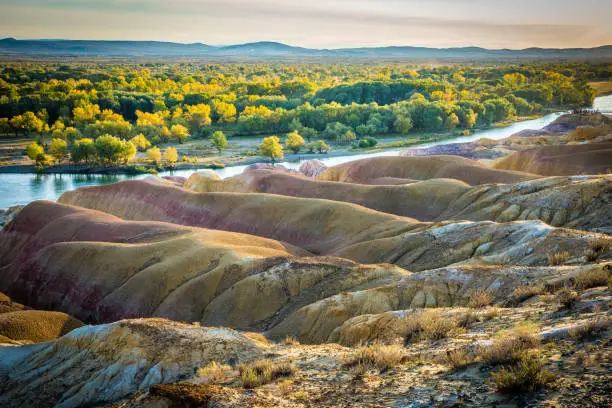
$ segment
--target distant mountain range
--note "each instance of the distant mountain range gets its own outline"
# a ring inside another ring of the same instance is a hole
[[[403,46],[351,48],[337,49],[314,49],[297,47],[275,42],[261,42],[224,46],[212,46],[200,43],[187,44],[167,42],[145,41],[102,41],[80,40],[19,40],[12,38],[0,39],[0,57],[90,57],[123,58],[162,58],[167,57],[213,59],[231,58],[262,59],[282,58],[286,59],[311,58],[422,60],[499,60],[570,59],[597,60],[612,60],[612,45],[590,48],[551,49],[547,48],[529,48],[520,50],[500,49],[488,49],[477,47],[449,48],[434,48]]]

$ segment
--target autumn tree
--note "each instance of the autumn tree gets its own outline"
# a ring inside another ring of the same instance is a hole
[[[157,165],[161,162],[162,158],[162,154],[160,149],[157,147],[152,147],[146,151],[148,157],[153,163]]]
[[[26,149],[26,153],[28,157],[29,158],[38,164],[39,162],[43,162],[44,160],[44,147],[35,142],[31,142]]]
[[[263,139],[263,142],[260,144],[259,149],[261,155],[267,157],[271,157],[273,164],[277,160],[281,159],[284,157],[283,153],[283,149],[279,139],[277,136],[271,136]]]
[[[130,140],[132,143],[137,149],[137,150],[144,151],[151,146],[151,142],[141,133],[139,133],[131,139]]]
[[[173,167],[178,160],[178,154],[176,149],[172,147],[167,147],[164,152],[163,157],[164,161],[170,166]]]
[[[171,126],[170,130],[172,138],[176,140],[181,144],[188,139],[190,135],[188,129],[184,126],[178,124]]]
[[[286,146],[287,149],[291,150],[294,154],[298,154],[301,149],[305,144],[305,142],[301,135],[296,131],[294,131],[288,134],[285,142]]]

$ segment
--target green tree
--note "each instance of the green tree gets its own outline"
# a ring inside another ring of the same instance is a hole
[[[62,139],[58,138],[53,138],[49,148],[49,152],[52,157],[56,163],[61,163],[67,159],[68,155],[68,145],[66,141]]]
[[[315,147],[318,152],[322,154],[322,153],[326,153],[331,150],[330,146],[326,144],[323,140],[317,140],[315,143]]]
[[[305,142],[301,135],[296,131],[294,131],[288,134],[285,142],[286,146],[286,148],[290,150],[295,154],[299,153],[300,149],[305,145]]]
[[[94,162],[97,156],[97,152],[94,141],[88,138],[84,138],[82,139],[76,140],[70,149],[71,155],[71,160],[75,163],[79,163],[84,162],[88,164]]]
[[[121,161],[127,163],[136,153],[136,147],[131,142],[122,140],[109,134],[98,137],[95,141],[95,145],[98,157],[104,164],[115,164]]]
[[[227,147],[227,141],[226,137],[223,132],[219,131],[215,131],[212,136],[211,139],[211,144],[217,149],[219,153],[226,147]]]
[[[279,139],[277,136],[271,136],[263,139],[263,142],[260,144],[259,149],[261,155],[267,157],[271,157],[273,164],[277,160],[281,159],[284,157],[283,153],[283,149]]]

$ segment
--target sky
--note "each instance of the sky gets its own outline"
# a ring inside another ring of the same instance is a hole
[[[120,40],[149,40],[222,45],[261,41],[276,41],[298,46],[321,48],[403,45],[437,47],[477,46],[489,48],[568,47],[589,47],[612,44],[612,0],[337,0],[0,0],[0,37]]]

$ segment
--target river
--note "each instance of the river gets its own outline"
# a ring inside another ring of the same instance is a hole
[[[32,174],[0,174],[0,209],[16,205],[26,204],[35,200],[57,200],[64,192],[85,186],[109,184],[128,179],[140,179],[148,177],[148,175],[128,175],[62,174],[36,175]],[[563,113],[553,113],[537,119],[517,122],[503,128],[498,128],[476,131],[471,136],[452,138],[416,146],[414,148],[424,148],[438,145],[461,142],[468,142],[482,138],[499,140],[525,129],[539,129],[549,124]],[[331,157],[318,159],[328,166],[336,165],[369,157],[384,156],[397,156],[404,148],[386,150],[374,153]],[[596,98],[593,108],[604,113],[612,113],[612,95]],[[242,173],[247,166],[242,165],[215,170],[223,179]],[[159,172],[160,176],[170,175],[187,177],[196,170],[182,170],[170,172]],[[300,162],[282,162],[285,166],[298,169]]]

